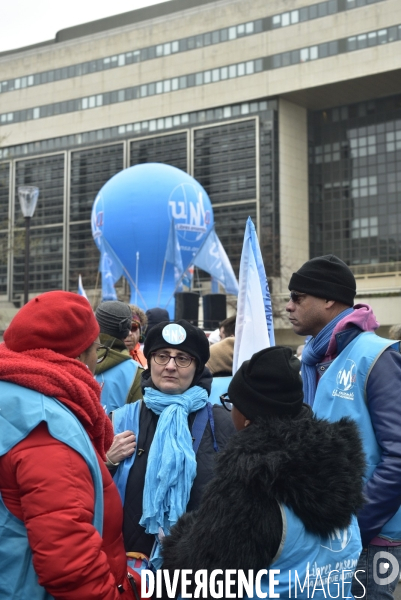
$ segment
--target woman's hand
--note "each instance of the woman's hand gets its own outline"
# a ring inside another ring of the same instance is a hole
[[[109,463],[116,465],[126,458],[132,455],[136,448],[136,436],[132,431],[128,430],[114,436],[114,439],[112,444],[106,455]]]

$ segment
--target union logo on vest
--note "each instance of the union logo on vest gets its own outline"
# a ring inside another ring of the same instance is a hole
[[[337,385],[337,389],[333,390],[332,395],[345,399],[350,400],[354,400],[354,394],[351,390],[354,386],[356,382],[356,365],[354,361],[348,358],[345,362],[345,366],[339,370],[337,376],[336,381]]]

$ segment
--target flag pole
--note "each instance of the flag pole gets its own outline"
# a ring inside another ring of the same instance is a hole
[[[136,274],[135,299],[135,305],[137,305],[138,284],[138,276],[139,258],[139,251],[137,251],[136,254]]]

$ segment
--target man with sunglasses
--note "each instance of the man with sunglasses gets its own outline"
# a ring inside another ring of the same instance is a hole
[[[379,325],[370,306],[365,304],[354,304],[356,285],[354,275],[346,264],[333,254],[310,259],[292,276],[289,285],[290,299],[286,307],[293,330],[299,335],[312,337],[303,350],[301,372],[304,386],[305,402],[312,406],[316,416],[335,421],[348,416],[356,421],[362,434],[367,465],[364,493],[367,502],[358,515],[363,547],[352,589],[353,595],[358,598],[391,598],[397,581],[401,555],[401,403],[399,397],[401,382],[401,358],[398,342],[381,338],[374,333]]]

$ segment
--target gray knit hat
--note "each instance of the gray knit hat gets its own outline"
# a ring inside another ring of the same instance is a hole
[[[118,339],[123,340],[128,336],[131,330],[132,318],[132,314],[129,305],[119,301],[105,301],[100,304],[96,310],[95,315],[100,327],[100,332],[110,335]]]

